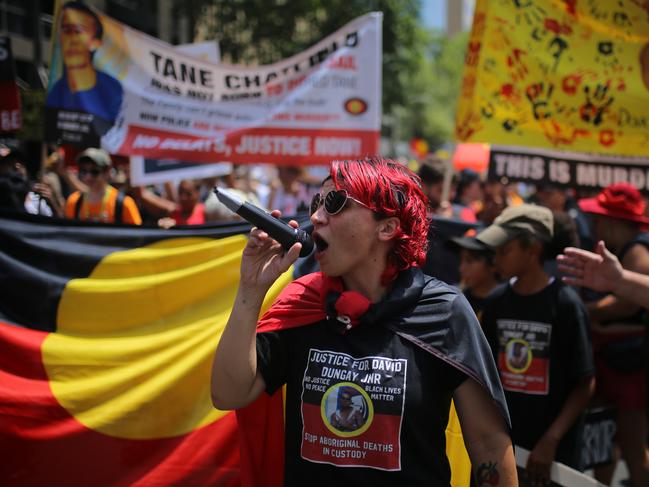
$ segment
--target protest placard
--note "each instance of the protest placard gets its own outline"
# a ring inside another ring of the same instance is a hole
[[[649,157],[637,157],[594,154],[571,152],[547,149],[494,145],[490,147],[488,178],[494,180],[521,181],[538,185],[551,185],[561,187],[575,187],[597,191],[613,183],[628,182],[643,192],[649,193]]]
[[[456,121],[456,137],[462,141],[528,147],[538,147],[593,153],[644,156],[649,156],[649,18],[647,7],[640,2],[625,0],[613,2],[558,2],[547,0],[507,3],[478,0],[465,59],[465,68]]]

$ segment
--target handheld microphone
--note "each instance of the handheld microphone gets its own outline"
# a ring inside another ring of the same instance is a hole
[[[314,245],[313,241],[308,233],[301,229],[292,227],[286,223],[279,219],[274,217],[262,209],[248,202],[241,201],[240,199],[222,188],[214,187],[214,192],[220,202],[224,204],[227,208],[239,215],[247,221],[266,232],[274,239],[281,244],[286,252],[297,242],[301,243],[302,247],[299,256],[304,257],[308,255],[312,252]]]

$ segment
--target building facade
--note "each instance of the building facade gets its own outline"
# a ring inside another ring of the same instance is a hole
[[[50,54],[50,41],[53,28],[53,20],[55,0],[0,0],[0,36],[10,36],[20,89],[45,89],[47,85],[47,70]],[[85,0],[85,4],[94,7],[121,22],[141,31],[170,43],[175,44],[191,42],[193,37],[189,31],[189,24],[181,8],[179,0]]]

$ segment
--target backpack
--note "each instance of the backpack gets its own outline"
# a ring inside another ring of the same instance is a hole
[[[122,223],[123,204],[124,200],[124,194],[119,190],[115,201],[114,218],[114,223]],[[85,196],[85,193],[82,192],[76,202],[75,207],[74,215],[75,219],[79,219],[80,210]]]

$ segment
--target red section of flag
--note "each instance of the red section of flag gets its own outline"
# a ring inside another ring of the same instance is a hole
[[[264,392],[251,405],[237,410],[236,415],[239,426],[239,445],[241,453],[241,479],[243,487],[254,487],[258,486],[273,487],[280,487],[284,485],[284,422],[283,399],[281,390],[270,396]]]
[[[326,318],[327,314],[325,310],[325,298],[331,291],[339,294],[334,307],[339,316],[345,316],[351,319],[352,326],[358,324],[360,318],[368,309],[371,303],[366,297],[355,291],[344,291],[342,281],[338,278],[327,277],[318,271],[301,277],[290,283],[282,290],[271,307],[260,319],[257,326],[257,332],[265,332],[291,328],[315,323]]]
[[[324,307],[324,300],[323,289],[326,281],[323,273],[317,272],[303,276],[287,285],[280,293],[270,309],[266,311],[259,321],[257,327],[257,332],[266,332],[297,327],[323,320],[327,316]]]
[[[236,163],[248,163],[263,162],[281,164],[296,164],[311,165],[326,164],[335,159],[350,159],[376,155],[379,150],[379,131],[260,128],[247,128],[239,130],[223,130],[211,137],[203,137],[131,125],[123,143],[116,152],[121,154],[136,155],[154,159],[173,159],[212,163],[220,161],[230,161]]]
[[[179,437],[148,440],[133,440],[116,438],[88,429],[68,413],[53,396],[42,360],[41,345],[48,334],[0,322],[0,427],[0,451],[4,452],[0,466],[0,478],[5,485],[37,486],[48,485],[77,485],[146,486],[177,485],[228,486],[241,485],[235,414],[229,414],[214,423]]]

